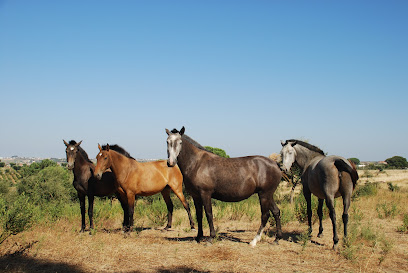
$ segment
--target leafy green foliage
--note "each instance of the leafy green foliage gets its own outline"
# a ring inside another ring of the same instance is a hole
[[[406,158],[399,156],[396,156],[389,158],[385,160],[390,168],[391,167],[392,167],[400,169],[406,168],[408,167],[408,163]]]
[[[360,164],[360,160],[357,158],[348,158],[348,160],[352,162],[357,166]]]
[[[0,198],[0,221],[1,227],[0,240],[0,244],[11,235],[15,235],[25,230],[31,226],[34,213],[34,207],[26,196],[23,194],[17,197],[12,203],[8,203],[2,198]]]
[[[17,186],[18,193],[20,194],[24,193],[31,198],[34,204],[40,205],[51,201],[66,202],[76,199],[76,192],[72,185],[72,175],[67,169],[51,164],[43,168],[33,169],[39,172],[23,177],[21,181]]]
[[[226,154],[226,153],[223,149],[219,148],[217,148],[209,146],[205,146],[205,147],[207,150],[212,152],[213,153],[225,158],[230,158],[230,156]]]
[[[369,182],[363,185],[358,185],[354,192],[353,191],[352,199],[355,199],[359,197],[366,196],[373,196],[377,195],[378,191],[378,184],[376,183],[369,183]]]

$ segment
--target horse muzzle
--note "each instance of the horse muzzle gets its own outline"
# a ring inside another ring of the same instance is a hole
[[[168,159],[167,162],[167,166],[169,167],[173,167],[178,163],[173,160]]]
[[[96,173],[95,176],[98,180],[101,180],[102,176],[102,174],[100,173]]]

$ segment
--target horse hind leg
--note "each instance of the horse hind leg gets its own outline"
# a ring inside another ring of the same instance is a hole
[[[254,238],[249,244],[251,247],[255,247],[257,243],[261,240],[261,237],[270,215],[270,212],[271,204],[269,200],[265,195],[259,194],[259,198],[261,209],[261,224],[258,230],[257,234]]]
[[[193,230],[195,229],[194,224],[194,222],[192,218],[189,205],[184,196],[182,190],[182,185],[176,189],[172,189],[173,191],[180,200],[182,202],[183,206],[187,212],[190,224],[190,228]]]
[[[203,236],[203,227],[202,223],[203,217],[203,206],[201,198],[197,197],[193,197],[194,205],[195,205],[197,222],[198,226],[198,230],[196,240],[198,242],[200,242]]]
[[[336,249],[339,239],[337,234],[336,219],[336,214],[334,204],[334,196],[327,196],[326,199],[326,204],[329,210],[329,214],[332,222],[333,230],[333,241],[334,243],[333,248]]]
[[[163,197],[167,207],[168,213],[168,221],[166,227],[163,229],[167,230],[171,228],[172,224],[173,205],[173,204],[170,197],[170,188],[166,186],[161,193]]]
[[[323,209],[324,199],[320,199],[319,197],[318,203],[318,207],[317,211],[319,219],[319,232],[317,236],[320,238],[323,237],[323,226],[322,222],[323,218]]]

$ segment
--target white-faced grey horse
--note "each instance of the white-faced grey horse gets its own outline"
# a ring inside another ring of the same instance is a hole
[[[334,244],[333,248],[336,248],[339,240],[337,235],[336,224],[336,215],[334,205],[334,199],[342,195],[344,208],[342,217],[344,226],[344,236],[347,236],[348,211],[350,204],[352,193],[358,179],[358,175],[355,166],[343,157],[337,156],[326,156],[322,150],[314,146],[299,140],[290,139],[285,142],[281,141],[283,147],[281,151],[283,167],[284,171],[289,171],[294,162],[302,169],[302,178],[303,191],[307,204],[307,208],[309,231],[311,235],[312,229],[311,193],[319,198],[318,206],[319,226],[318,238],[322,236],[323,229],[322,224],[322,218],[323,214],[322,210],[324,199],[326,201],[333,227],[333,238]]]

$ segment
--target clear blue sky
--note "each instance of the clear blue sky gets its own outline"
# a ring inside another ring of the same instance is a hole
[[[83,140],[82,146],[93,159],[97,153],[97,143],[117,143],[139,158],[166,158],[166,129],[186,127],[186,133],[203,145],[223,148],[230,156],[265,155],[280,151],[280,140],[295,138],[306,140],[320,147],[327,153],[367,160],[383,160],[395,155],[408,157],[408,1],[234,1],[46,1],[38,0],[0,1],[0,79],[1,107],[0,156],[65,157],[63,140]]]

